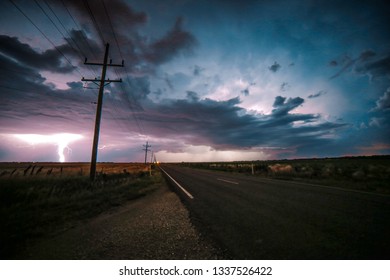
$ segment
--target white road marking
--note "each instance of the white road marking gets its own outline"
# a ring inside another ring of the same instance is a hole
[[[219,178],[217,178],[217,180],[229,183],[238,185],[240,183],[236,182],[227,180]]]
[[[194,199],[194,198],[191,193],[190,193],[183,187],[174,179],[163,169],[160,167],[161,170],[176,184],[190,199]]]

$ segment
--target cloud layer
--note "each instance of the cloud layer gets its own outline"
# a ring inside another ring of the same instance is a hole
[[[72,148],[71,160],[88,161],[93,132],[97,94],[96,85],[80,83],[81,77],[95,78],[100,75],[101,67],[83,65],[84,57],[91,61],[101,62],[105,43],[110,42],[110,58],[117,64],[124,58],[125,68],[109,67],[107,77],[114,79],[123,78],[123,83],[108,84],[105,88],[99,155],[101,160],[142,160],[142,145],[147,139],[152,143],[154,151],[171,159],[176,156],[200,153],[193,157],[201,161],[208,152],[222,160],[234,154],[233,160],[263,158],[334,156],[364,153],[370,151],[389,153],[389,88],[390,74],[388,49],[390,42],[384,34],[387,19],[384,6],[361,1],[356,6],[336,5],[334,1],[313,5],[310,0],[292,4],[286,10],[284,1],[247,1],[238,5],[235,1],[135,1],[131,2],[118,0],[110,1],[66,1],[50,0],[43,7],[54,22],[63,24],[65,36],[58,34],[51,23],[34,3],[19,3],[20,7],[56,42],[56,48],[47,43],[32,25],[20,26],[10,23],[10,17],[2,11],[4,26],[0,35],[0,111],[1,129],[0,160],[17,160],[18,156],[31,154],[30,160],[42,160],[50,154],[44,147],[24,148],[22,144],[14,144],[8,135],[26,133],[48,134],[59,133],[81,134],[85,137]],[[10,14],[22,22],[25,18],[11,5],[5,4]],[[372,40],[363,39],[368,33],[372,35]]]

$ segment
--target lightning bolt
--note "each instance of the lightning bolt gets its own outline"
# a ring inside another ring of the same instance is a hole
[[[59,162],[65,162],[65,158],[64,151],[65,149],[72,150],[68,146],[68,144],[77,140],[78,140],[84,137],[78,134],[62,133],[58,134],[47,135],[35,134],[14,134],[13,136],[19,139],[32,145],[43,144],[54,144],[58,147],[57,151],[59,158]]]

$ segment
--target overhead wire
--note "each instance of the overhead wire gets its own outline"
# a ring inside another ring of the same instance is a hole
[[[69,39],[67,41],[74,51],[74,52],[78,53],[80,58],[82,62],[86,57],[87,57],[85,53],[74,38],[73,37],[65,26],[62,21],[58,16],[57,14],[51,6],[46,0],[44,0],[45,3],[49,9],[55,17],[67,34]],[[87,65],[89,70],[93,73],[93,75],[97,76],[96,71],[94,68],[89,65]],[[72,45],[70,42],[71,41],[75,45],[78,51],[78,52],[76,50]]]
[[[90,52],[95,59],[97,59],[97,57],[90,44],[88,40],[81,27],[80,27],[70,11],[63,0],[61,0],[61,2],[75,26],[77,31],[78,29],[81,33],[81,37],[83,40],[85,45],[88,46]],[[98,75],[96,71],[93,67],[89,65],[89,69],[91,69],[94,74],[95,77],[99,76]],[[85,59],[87,56],[84,54],[83,54]],[[71,38],[73,37],[71,36],[70,36]]]
[[[45,0],[44,1],[44,2],[51,12],[55,17],[59,23],[65,31],[67,33],[69,40],[71,40],[81,54],[83,59],[84,58],[86,57],[86,56],[82,49],[80,48],[78,44],[73,38],[70,33],[62,22],[61,20],[56,13],[49,3]],[[60,32],[59,28],[56,27],[59,32]],[[54,25],[55,25],[53,21],[52,21]]]
[[[84,76],[78,68],[72,64],[71,60],[63,53],[37,24],[32,20],[27,13],[23,11],[21,7],[12,0],[9,0],[22,15],[38,30],[41,34],[72,67],[74,69],[82,76]],[[67,29],[50,5],[44,0],[44,2],[73,42],[76,47],[78,51],[68,41],[70,47],[79,55],[85,55],[77,43],[76,43]],[[87,0],[83,0],[84,4],[93,23],[96,29],[100,39],[104,43],[105,41],[102,32],[98,24],[89,4]],[[110,27],[112,31],[115,42],[118,48],[121,59],[124,60],[122,51],[112,23],[111,19],[104,1],[102,1],[105,13],[106,13]],[[83,30],[78,26],[77,22],[66,5],[63,0],[61,0],[62,4],[75,25],[82,33],[84,39],[92,54],[96,57],[88,40],[85,36]],[[59,27],[40,4],[35,0],[35,2],[40,9],[49,20],[59,33],[65,38],[66,38],[65,34],[61,31]],[[140,133],[145,135],[143,126],[134,111],[133,105],[130,102],[130,106],[132,110],[132,114]],[[0,85],[2,88],[6,88],[20,91],[24,90]],[[129,86],[132,86],[127,74],[126,79]],[[131,93],[130,96],[133,100],[134,104],[137,103],[133,95]],[[121,83],[120,86],[125,94],[126,90]],[[119,120],[110,112],[115,122]],[[117,71],[115,71],[116,75],[119,76]],[[125,68],[127,73],[129,71]],[[110,103],[115,106],[112,102]],[[128,130],[129,128],[126,126]]]
[[[100,28],[95,17],[89,4],[87,0],[84,0],[84,4],[87,11],[90,17],[91,21],[92,21],[97,32],[102,42],[105,42],[105,40]],[[115,117],[111,110],[108,110],[109,113],[117,125],[121,127],[123,131],[123,126],[121,122],[120,123],[118,117]],[[108,102],[114,107],[115,106],[113,102],[108,98]],[[117,77],[119,80],[119,76],[115,67],[115,70],[114,68]],[[121,86],[123,91],[125,92],[125,90],[123,87],[122,83],[120,83],[120,87]],[[127,126],[125,126],[125,130],[131,131]],[[123,60],[123,56],[121,55],[122,60]],[[114,110],[114,112],[117,112],[117,110]],[[91,89],[93,88],[88,88]]]
[[[83,75],[77,67],[73,65],[71,61],[66,56],[53,42],[34,22],[13,0],[9,0],[22,15],[39,31],[44,37],[57,51],[57,52],[61,54],[65,59],[79,74],[83,76]]]
[[[61,0],[62,3],[68,14],[72,20],[74,24],[77,29],[78,30],[82,31],[82,29],[78,24],[75,19],[66,5],[63,0]],[[96,60],[97,58],[97,57],[90,44],[84,33],[85,32],[81,32],[82,37],[84,41],[88,47],[91,53],[94,57]]]
[[[103,4],[104,10],[109,22],[110,27],[112,31],[114,39],[118,48],[121,59],[124,60],[123,58],[122,51],[121,51],[119,43],[114,29],[113,26],[110,15],[109,14],[106,6],[104,0],[101,0],[102,4]]]
[[[59,28],[56,24],[50,17],[39,3],[37,0],[33,0],[40,9],[53,25],[62,36],[64,38],[66,37]]]
[[[103,35],[99,26],[94,15],[88,2],[88,0],[83,0],[83,2],[86,8],[93,23],[97,31],[103,45],[105,45],[106,40],[105,42]]]
[[[123,56],[118,39],[116,35],[115,29],[114,29],[110,15],[106,6],[104,0],[101,0],[106,15],[109,22],[110,27],[116,44],[122,61],[124,61]],[[145,135],[145,130],[137,116],[134,112],[134,108],[130,108],[132,109],[132,114],[140,133],[144,135]],[[129,86],[131,86],[131,84],[129,78],[127,74],[128,70],[126,64],[124,65],[126,72],[125,76]],[[136,100],[132,94],[130,94],[130,96],[133,100],[134,104],[136,104]],[[126,92],[126,91],[123,85],[122,84],[120,85],[123,91]],[[116,70],[115,71],[117,77],[119,76]],[[132,107],[132,104],[129,105]]]
[[[83,58],[83,55],[79,53],[81,52],[82,54],[82,52],[79,48],[79,51],[78,51],[74,48],[70,42],[71,41],[66,40],[66,36],[65,35],[44,9],[39,3],[37,0],[34,0],[35,3],[49,20],[56,29],[68,43],[69,45],[72,49],[74,53],[78,55],[82,62]],[[64,26],[57,16],[51,8],[46,1],[44,1],[49,8],[55,16],[65,30],[67,32],[66,28]],[[74,44],[75,43],[71,35],[68,33],[70,40],[73,40]],[[77,43],[76,46],[77,48]],[[84,56],[85,58],[85,55]]]

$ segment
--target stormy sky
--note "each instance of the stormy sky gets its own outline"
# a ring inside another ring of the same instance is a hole
[[[390,6],[384,1],[359,1],[213,0],[142,0],[35,0],[4,0],[0,5],[0,161],[58,161],[61,152],[66,161],[90,161],[98,88],[97,84],[81,81],[82,77],[92,79],[101,75],[101,66],[84,65],[85,56],[91,62],[102,62],[106,43],[110,44],[109,56],[114,64],[124,63],[125,67],[108,67],[106,79],[122,79],[122,83],[112,83],[105,86],[98,161],[144,161],[143,146],[147,140],[159,161],[220,161],[390,154]]]

